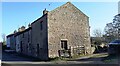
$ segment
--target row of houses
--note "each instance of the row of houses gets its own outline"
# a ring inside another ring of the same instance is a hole
[[[15,50],[16,52],[31,56],[36,57],[42,60],[48,60],[48,58],[55,57],[59,57],[60,55],[59,51],[64,50],[70,50],[70,55],[73,56],[75,54],[77,54],[81,52],[77,50],[74,50],[81,47],[84,48],[84,53],[86,54],[90,54],[91,52],[90,35],[89,18],[88,16],[87,16],[81,11],[71,3],[69,2],[67,2],[67,3],[51,11],[47,11],[46,8],[43,12],[43,15],[39,18],[30,24],[28,28],[26,28],[23,26],[20,28],[19,28],[17,32],[15,31],[14,33],[7,36],[7,46],[11,48],[9,49]]]

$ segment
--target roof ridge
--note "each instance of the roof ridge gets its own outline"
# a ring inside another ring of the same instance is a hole
[[[51,12],[67,4],[71,4],[74,5],[69,1],[67,2],[66,3],[62,5],[57,7],[54,9],[48,12]]]

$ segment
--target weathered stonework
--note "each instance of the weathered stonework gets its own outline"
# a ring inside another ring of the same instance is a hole
[[[47,60],[48,58],[48,40],[47,42],[48,38],[46,37],[48,37],[47,33],[48,35],[47,31],[47,27],[48,29],[47,24],[47,15],[46,14],[44,15],[40,18],[36,20],[36,21],[31,24],[32,30],[32,40],[33,50],[33,54],[34,56],[39,58],[43,60]],[[39,47],[39,49],[36,48]],[[41,24],[42,24],[42,25],[41,26]],[[38,45],[39,45],[39,46],[38,47]]]
[[[68,2],[69,3],[64,4],[64,5],[59,7],[52,11],[48,13],[48,45],[49,53],[49,57],[54,57],[58,56],[58,50],[62,49],[61,48],[60,41],[63,39],[67,39],[68,44],[68,48],[80,46],[84,46],[86,48],[86,52],[89,53],[91,52],[89,51],[91,47],[90,42],[90,38],[89,23],[89,17],[87,16],[83,13],[77,8],[72,4]]]
[[[15,44],[15,38],[14,34],[11,34],[7,36],[7,42],[9,46],[9,47],[11,50],[15,50],[16,49]]]
[[[15,37],[16,43],[15,41],[16,45],[16,52],[20,53],[31,56],[33,55],[31,54],[32,52],[31,46],[32,48],[31,43],[32,43],[31,40],[31,27],[27,28],[26,30],[19,32],[18,31],[15,35]]]

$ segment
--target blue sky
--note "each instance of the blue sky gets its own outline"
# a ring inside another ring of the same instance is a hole
[[[7,35],[11,33],[13,33],[13,31],[18,29],[20,26],[25,25],[27,26],[30,22],[31,23],[38,18],[42,16],[43,11],[45,8],[50,11],[66,3],[64,2],[3,2],[2,5],[2,33],[5,33]],[[118,13],[118,3],[116,2],[71,2],[84,13],[88,16],[89,16],[89,23],[91,27],[91,36],[92,34],[94,29],[101,29],[103,31],[106,24],[107,23],[112,22],[113,17]],[[2,40],[0,36],[0,41]],[[50,3],[50,7],[49,5]]]

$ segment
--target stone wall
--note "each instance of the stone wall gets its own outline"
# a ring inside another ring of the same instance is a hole
[[[62,39],[66,39],[68,43],[68,49],[70,49],[70,47],[83,46],[85,46],[87,54],[88,53],[90,53],[89,49],[91,48],[90,41],[89,25],[89,18],[83,13],[73,5],[72,4],[68,2],[69,3],[64,4],[64,5],[59,7],[52,11],[48,13],[48,41],[49,57],[54,57],[58,56],[58,50],[62,49],[61,48],[61,44],[60,43]]]
[[[31,31],[31,27],[28,28],[23,31],[19,32],[18,31],[15,35],[15,38],[16,42],[15,40],[16,48],[16,52],[25,54],[26,55],[32,56],[32,45],[31,47],[32,42],[31,39],[32,41],[31,37],[32,39]]]
[[[18,36],[15,36],[16,42],[15,40],[16,46],[16,52],[20,53],[20,43],[21,39],[20,41],[20,35],[16,35]]]
[[[31,52],[32,54],[30,47],[31,49],[31,29],[29,28],[27,29],[22,33],[23,37],[22,35],[23,41],[22,39],[23,44],[22,47],[23,49],[23,53],[27,55],[31,55]]]
[[[13,34],[11,37],[10,35],[10,49],[15,50],[16,49],[15,42],[15,38]]]
[[[7,42],[6,46],[10,48],[10,37],[7,37]]]
[[[32,25],[32,40],[33,50],[33,54],[34,56],[44,60],[47,60],[48,58],[48,43],[47,39],[48,41],[47,34],[47,15],[46,14],[44,15],[40,18],[38,19],[33,23],[32,23],[31,27]],[[38,47],[38,45],[39,45],[39,46]],[[40,49],[37,49],[38,48]]]

